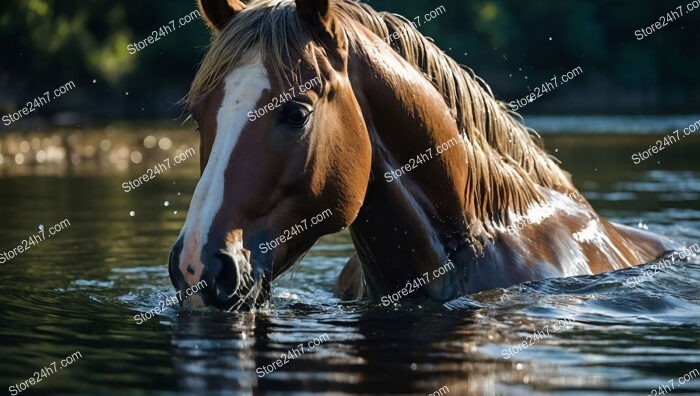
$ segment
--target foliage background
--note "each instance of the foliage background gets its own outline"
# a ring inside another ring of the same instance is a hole
[[[510,101],[525,96],[531,88],[581,65],[584,75],[540,99],[521,112],[527,113],[654,113],[694,113],[700,105],[700,77],[698,73],[700,26],[700,9],[686,15],[641,42],[635,38],[634,31],[654,23],[662,15],[687,1],[621,1],[547,0],[532,2],[509,0],[379,1],[369,3],[377,9],[400,13],[410,19],[423,15],[443,5],[448,12],[423,26],[421,30],[461,63],[472,68],[490,84],[499,100]],[[45,116],[66,111],[75,112],[83,120],[142,119],[180,116],[182,109],[176,102],[183,96],[209,41],[209,32],[199,20],[187,25],[134,55],[128,54],[127,45],[144,39],[154,30],[193,11],[196,6],[192,0],[145,1],[69,0],[3,0],[0,5],[0,113],[5,114],[21,108],[28,100],[73,80],[78,88],[40,111]]]

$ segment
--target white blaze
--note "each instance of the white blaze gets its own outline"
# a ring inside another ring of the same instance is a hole
[[[202,176],[195,189],[186,220],[180,235],[184,244],[180,259],[180,270],[189,284],[196,284],[201,278],[203,267],[200,259],[202,248],[206,245],[209,231],[213,221],[223,203],[226,168],[243,129],[249,121],[247,114],[256,107],[264,90],[271,89],[269,78],[261,58],[258,54],[248,62],[231,72],[224,80],[224,97],[217,116],[217,130],[209,159]],[[196,272],[192,275],[186,270],[189,265]]]

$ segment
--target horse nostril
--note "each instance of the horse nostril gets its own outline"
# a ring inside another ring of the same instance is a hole
[[[238,266],[237,266],[233,257],[227,254],[221,253],[214,256],[221,261],[222,266],[220,272],[215,276],[214,283],[216,292],[219,298],[227,299],[234,295],[238,290],[240,286],[240,278]]]

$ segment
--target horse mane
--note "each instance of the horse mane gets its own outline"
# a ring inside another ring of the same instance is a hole
[[[520,116],[495,99],[490,87],[470,69],[460,65],[419,32],[411,22],[399,15],[375,10],[368,5],[355,0],[335,0],[334,10],[346,32],[350,45],[361,53],[360,26],[374,33],[381,41],[388,42],[395,51],[429,80],[441,95],[452,112],[466,144],[468,181],[465,190],[466,205],[465,214],[469,221],[480,220],[487,232],[492,231],[491,223],[506,223],[511,214],[522,214],[532,205],[543,204],[545,200],[538,186],[566,192],[574,190],[569,177],[544,150],[539,135],[533,130],[522,125]],[[294,0],[253,0],[245,10],[215,36],[196,76],[185,102],[191,106],[214,89],[233,69],[245,62],[253,51],[263,52],[278,78],[295,78],[296,72],[290,65],[294,64],[291,53],[301,54],[314,66],[314,34],[297,14]]]

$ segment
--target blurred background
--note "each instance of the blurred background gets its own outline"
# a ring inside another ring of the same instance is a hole
[[[421,30],[458,61],[472,68],[490,84],[498,98],[507,102],[521,97],[556,74],[565,73],[581,65],[584,73],[566,86],[528,106],[524,113],[647,114],[664,114],[696,111],[700,103],[697,44],[700,34],[698,15],[687,15],[663,28],[661,32],[638,42],[634,34],[637,29],[651,25],[680,3],[652,1],[619,1],[547,0],[534,3],[511,0],[433,1],[415,0],[410,2],[369,1],[375,8],[399,13],[410,19],[424,15],[442,5],[446,11],[432,21],[421,24]],[[127,50],[127,45],[143,40],[155,30],[195,10],[194,0],[154,1],[4,0],[0,6],[0,39],[3,44],[0,60],[0,113],[4,115],[22,108],[27,101],[69,81],[75,81],[75,91],[15,124],[15,128],[66,122],[101,122],[124,119],[141,120],[179,117],[183,112],[177,102],[185,93],[209,40],[209,32],[198,20],[180,28],[132,56]],[[71,117],[53,117],[60,112],[71,112]]]

